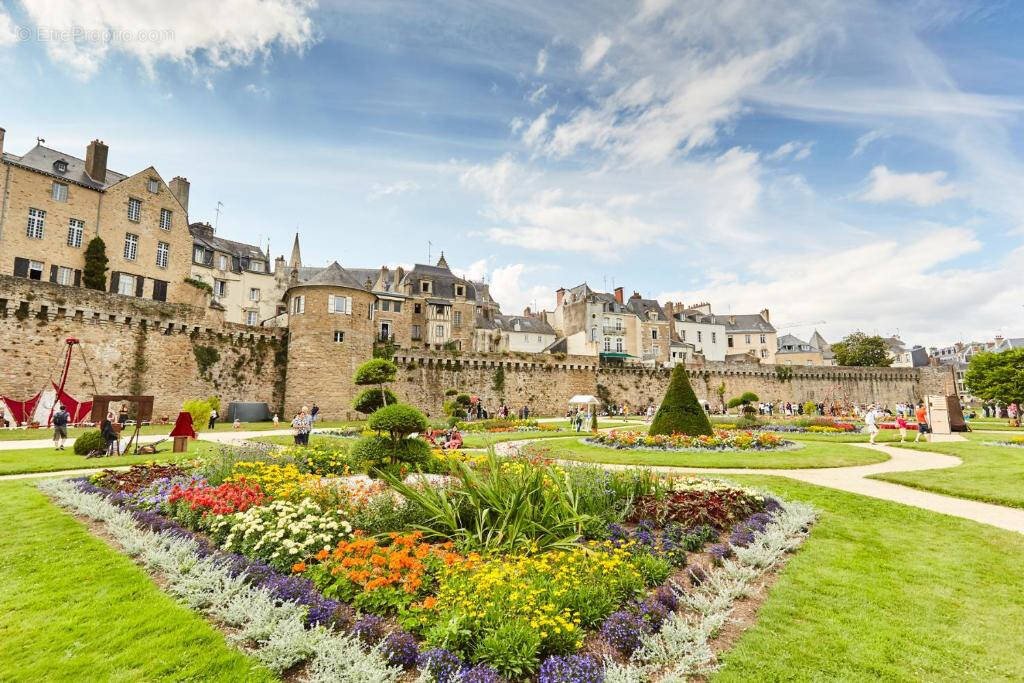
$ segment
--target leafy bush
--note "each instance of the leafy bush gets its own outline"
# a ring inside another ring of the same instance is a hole
[[[387,432],[390,436],[391,440],[396,443],[412,433],[423,432],[427,429],[427,422],[425,416],[417,409],[409,405],[396,403],[382,408],[372,414],[368,421],[368,428],[378,432]]]
[[[389,389],[372,388],[363,390],[353,401],[353,409],[361,413],[369,415],[383,407],[383,406],[397,403],[397,398],[393,392]]]
[[[518,680],[528,677],[536,671],[541,640],[539,633],[533,629],[525,619],[513,619],[502,623],[492,632],[483,637],[476,646],[474,659],[489,665],[507,678]]]
[[[734,408],[739,406],[743,406],[743,412],[745,413],[754,411],[752,404],[758,401],[759,397],[754,392],[746,392],[728,401],[727,408]]]
[[[73,446],[74,453],[78,455],[87,455],[93,451],[98,450],[102,451],[106,449],[107,444],[99,429],[90,430],[75,439]]]
[[[352,448],[350,458],[354,467],[372,474],[379,474],[384,471],[389,471],[400,478],[413,469],[428,471],[436,470],[439,466],[432,466],[432,454],[428,442],[418,438],[407,438],[396,441],[380,436],[370,436],[359,439]]]
[[[803,411],[805,415],[813,415],[817,413],[817,406],[813,401],[808,401],[803,404]]]
[[[84,255],[85,263],[82,283],[85,288],[103,291],[106,289],[106,274],[108,263],[108,259],[105,252],[105,242],[98,235],[89,241]]]
[[[687,527],[707,525],[719,530],[726,529],[736,522],[764,509],[764,497],[755,492],[720,482],[705,480],[684,480],[677,483],[675,489],[660,498],[653,496],[639,500],[634,508],[633,517],[638,520],[650,520],[662,525],[668,522],[675,522]]]
[[[209,399],[192,399],[184,402],[182,409],[191,415],[194,429],[198,431],[207,427],[212,412],[214,408]]]
[[[671,380],[662,403],[653,420],[649,431],[650,435],[666,434],[711,435],[713,432],[707,415],[695,396],[684,366],[680,364],[673,369]]]

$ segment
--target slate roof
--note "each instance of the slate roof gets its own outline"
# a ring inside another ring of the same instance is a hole
[[[772,333],[777,332],[775,328],[759,314],[741,314],[729,316],[719,316],[718,320],[725,325],[727,332],[742,333],[746,332],[763,333]]]
[[[107,169],[104,183],[94,181],[85,171],[85,160],[38,144],[23,156],[14,155],[9,153],[3,153],[2,158],[4,162],[38,172],[92,189],[102,191],[126,179],[127,175]],[[59,160],[67,162],[67,171],[62,174],[55,172],[54,163]]]
[[[496,326],[505,331],[512,332],[519,332],[546,335],[556,335],[554,329],[545,321],[539,318],[510,315],[502,315],[494,317],[494,322]]]
[[[297,285],[293,285],[292,288],[306,286],[334,286],[345,287],[355,289],[363,289],[362,284],[350,273],[346,270],[336,261],[335,261],[306,281],[300,281]]]
[[[215,236],[208,236],[201,233],[190,224],[190,230],[194,244],[202,244],[216,251],[227,253],[236,256],[260,260],[269,263],[269,256],[258,246],[234,241]]]
[[[779,338],[777,343],[778,349],[778,353],[804,353],[818,351],[812,345],[790,334],[786,334]]]
[[[462,284],[465,288],[465,298],[472,301],[476,300],[476,290],[472,282],[456,276],[447,268],[422,264],[415,264],[413,268],[407,272],[401,282],[402,286],[409,285],[414,293],[419,294],[419,280],[428,278],[432,283],[432,290],[429,294],[434,297],[449,299],[455,299],[455,284]]]
[[[628,300],[626,307],[644,320],[649,320],[648,313],[652,311],[656,312],[656,320],[661,321],[667,321],[668,319],[660,305],[656,300],[633,297]]]

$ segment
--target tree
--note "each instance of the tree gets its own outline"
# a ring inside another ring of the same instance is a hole
[[[994,400],[1002,404],[1021,403],[1024,399],[1024,349],[1011,349],[1000,353],[984,352],[974,355],[971,359],[964,377],[965,386],[973,395],[986,400]]]
[[[835,355],[837,364],[841,366],[856,366],[889,367],[892,363],[885,340],[877,335],[869,336],[862,332],[853,332],[842,340],[832,345],[832,350]]]
[[[760,399],[755,393],[747,391],[739,396],[729,400],[727,407],[732,408],[742,406],[741,410],[745,414],[753,413],[754,411],[752,404],[758,401]]]
[[[397,403],[397,396],[389,389],[369,388],[362,391],[353,401],[353,408],[359,412],[368,415],[387,405]]]
[[[427,428],[427,421],[423,414],[411,406],[398,403],[393,403],[374,412],[369,418],[368,427],[378,432],[376,436],[363,437],[352,448],[352,459],[366,463],[370,471],[385,469],[402,464],[413,465],[421,465],[430,459],[430,448],[426,441],[418,438],[409,438],[412,433],[424,432]]]
[[[87,288],[104,291],[106,287],[106,275],[108,260],[105,251],[105,242],[97,235],[89,241],[85,253],[85,266],[83,272],[83,285]]]
[[[680,364],[674,367],[668,388],[649,430],[650,435],[665,434],[712,435],[713,431],[709,420],[703,408],[698,401],[693,390],[684,366]]]
[[[398,368],[393,361],[381,358],[374,358],[363,363],[357,368],[354,379],[355,384],[361,386],[369,386],[376,385],[379,390],[384,405],[388,405],[388,401],[390,392],[385,392],[385,384],[395,381]]]

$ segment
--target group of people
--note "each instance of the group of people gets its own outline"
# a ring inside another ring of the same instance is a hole
[[[927,442],[931,430],[928,420],[928,413],[923,401],[919,401],[915,410],[910,404],[899,404],[897,408],[896,423],[900,433],[900,443],[905,442],[908,428],[908,417],[912,411],[916,422],[918,431],[913,442],[918,442],[923,436]],[[883,409],[875,404],[870,404],[864,412],[863,417],[866,429],[869,435],[869,443],[873,445],[879,432],[878,420],[882,419],[893,413],[887,409]]]
[[[294,438],[294,444],[298,446],[305,446],[309,444],[309,436],[315,422],[319,414],[319,407],[314,403],[311,411],[307,406],[302,406],[300,410],[293,419],[291,424]]]

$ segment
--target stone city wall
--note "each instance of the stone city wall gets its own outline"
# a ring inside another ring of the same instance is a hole
[[[60,377],[68,336],[81,340],[81,347],[73,353],[66,391],[77,400],[89,399],[94,393],[151,394],[155,397],[154,417],[175,417],[185,399],[219,396],[225,409],[230,401],[267,402],[273,410],[283,400],[284,332],[229,324],[206,316],[202,307],[158,302],[0,275],[0,394],[26,400]]]

